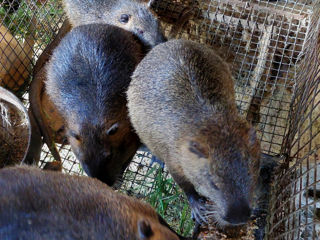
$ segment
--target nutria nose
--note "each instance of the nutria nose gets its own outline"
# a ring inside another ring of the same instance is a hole
[[[238,199],[238,200],[234,202],[228,207],[226,216],[225,216],[224,220],[228,222],[232,225],[239,225],[247,223],[247,222],[249,219],[251,214],[251,210],[249,206],[248,201],[244,199]]]

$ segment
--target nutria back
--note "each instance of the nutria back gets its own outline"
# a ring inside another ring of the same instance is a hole
[[[63,117],[66,123],[66,134],[73,151],[81,163],[87,174],[111,185],[120,177],[131,160],[140,144],[139,139],[133,131],[127,112],[125,92],[130,82],[130,77],[136,66],[140,61],[145,53],[144,45],[131,33],[115,26],[100,24],[91,24],[77,27],[67,34],[55,50],[48,65],[46,87],[48,95]]]
[[[51,171],[45,171],[32,167],[21,166],[5,168],[0,171],[0,181],[1,185],[0,192],[0,239],[85,239],[132,240],[158,240],[162,239],[179,240],[178,236],[166,226],[166,224],[149,205],[116,192],[98,180],[86,177],[71,176]]]
[[[199,222],[212,218],[221,226],[244,224],[250,217],[252,202],[252,192],[256,182],[259,166],[259,155],[260,147],[254,130],[245,119],[238,114],[235,102],[235,95],[232,77],[228,66],[215,52],[204,45],[185,40],[173,40],[159,45],[152,49],[137,67],[134,73],[127,93],[129,114],[133,125],[141,140],[156,156],[167,163],[169,170],[173,177],[186,193],[189,199],[194,215]]]
[[[138,37],[147,45],[152,47],[167,40],[166,39],[163,34],[159,23],[156,17],[150,8],[150,4],[145,3],[141,1],[131,0],[64,0],[64,8],[70,21],[73,26],[77,26],[94,23],[105,23],[115,25],[131,32]]]

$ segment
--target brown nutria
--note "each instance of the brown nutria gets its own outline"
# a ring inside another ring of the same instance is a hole
[[[185,40],[173,40],[159,45],[152,49],[136,68],[127,92],[129,114],[132,123],[141,140],[155,155],[166,163],[170,172],[175,180],[187,194],[194,216],[198,222],[214,219],[221,226],[229,226],[247,223],[251,213],[252,197],[253,189],[256,183],[259,167],[260,144],[256,137],[255,131],[244,118],[239,115],[236,107],[233,80],[227,64],[211,49],[201,44]]]
[[[0,170],[0,181],[1,185],[0,192],[0,239],[92,239],[125,240],[172,240],[185,239],[178,236],[154,210],[151,206],[138,200],[113,191],[110,187],[93,178],[66,175],[58,172],[50,171],[45,172],[33,167],[19,166],[21,167],[10,167]]]
[[[64,7],[67,15],[72,25],[76,26],[93,23],[105,23],[117,26],[134,33],[143,43],[152,47],[167,40],[166,39],[163,34],[158,21],[154,14],[150,8],[151,0],[148,4],[140,1],[132,0],[64,0]]]
[[[136,66],[145,54],[144,45],[131,33],[115,26],[103,24],[89,24],[74,28],[68,33],[55,50],[48,65],[47,71],[46,90],[52,101],[63,117],[66,124],[65,129],[67,137],[73,151],[82,164],[87,174],[111,185],[120,177],[131,160],[140,144],[139,138],[133,130],[129,119],[126,104],[126,91],[130,82],[130,78]]]

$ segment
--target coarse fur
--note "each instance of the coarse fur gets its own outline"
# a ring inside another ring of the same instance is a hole
[[[64,0],[64,8],[69,19],[72,25],[76,26],[93,23],[105,23],[117,26],[132,32],[138,37],[147,45],[151,47],[163,42],[167,40],[166,39],[163,34],[159,23],[155,15],[150,8],[150,4],[134,0]],[[123,17],[124,15],[128,16],[128,21],[124,21]]]
[[[77,27],[67,34],[55,50],[48,65],[47,74],[46,89],[49,96],[62,115],[66,123],[66,134],[73,151],[82,164],[87,174],[111,185],[120,177],[134,155],[140,143],[138,136],[133,131],[127,112],[125,92],[130,82],[130,77],[136,66],[145,54],[143,44],[131,33],[115,26],[100,24],[91,24]]]
[[[43,171],[34,167],[18,166],[20,167],[10,167],[0,170],[0,239],[7,239],[86,239],[131,240],[173,240],[184,239],[171,230],[161,217],[153,210],[151,206],[135,199],[113,191],[110,187],[95,179],[86,177],[72,176],[52,171]]]
[[[236,107],[233,80],[227,64],[211,49],[201,44],[185,40],[171,40],[152,49],[137,67],[134,73],[127,93],[129,114],[133,125],[141,140],[155,155],[166,163],[170,172],[175,180],[187,194],[194,215],[198,222],[210,220],[216,221],[219,226],[223,227],[243,224],[249,220],[252,203],[252,193],[257,180],[259,169],[260,144],[256,137],[255,131],[244,118],[239,115]]]

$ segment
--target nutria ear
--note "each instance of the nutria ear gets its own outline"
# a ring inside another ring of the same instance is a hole
[[[189,143],[189,149],[192,153],[196,154],[199,158],[208,158],[209,156],[208,148],[204,146],[203,146],[197,141],[192,141],[192,139]]]
[[[139,239],[143,240],[147,240],[148,239],[154,234],[149,222],[146,220],[139,220],[138,225],[138,229]]]

